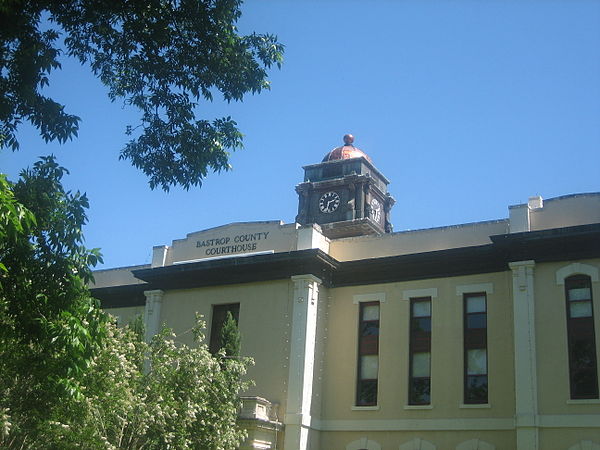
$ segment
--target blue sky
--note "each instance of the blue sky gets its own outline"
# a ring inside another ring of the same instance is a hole
[[[392,214],[395,230],[417,229],[507,217],[508,205],[526,202],[529,196],[538,195],[548,198],[574,193],[600,191],[600,0],[450,1],[353,0],[335,1],[247,0],[239,26],[241,32],[273,32],[286,47],[284,67],[270,71],[271,90],[236,104],[215,103],[199,105],[198,115],[209,118],[232,115],[245,135],[245,149],[232,154],[233,172],[210,175],[200,189],[151,191],[144,176],[117,157],[126,140],[125,125],[136,122],[137,113],[107,99],[105,87],[76,62],[64,60],[62,71],[53,74],[49,92],[82,120],[79,138],[65,145],[45,144],[32,127],[22,127],[20,152],[0,151],[0,169],[13,178],[40,155],[54,153],[71,174],[66,181],[69,188],[87,192],[91,205],[86,233],[88,247],[101,247],[107,268],[150,262],[151,246],[167,244],[192,232],[237,221],[272,220],[294,221],[298,200],[293,187],[303,179],[302,165],[316,163],[348,133],[356,135],[355,145],[370,155],[376,165],[391,181],[389,189],[397,201]]]

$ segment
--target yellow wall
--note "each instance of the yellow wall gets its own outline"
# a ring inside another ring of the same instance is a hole
[[[461,443],[473,439],[477,439],[494,444],[497,450],[511,450],[516,448],[515,436],[513,431],[505,431],[501,432],[495,431],[455,431],[451,432],[445,431],[431,431],[419,432],[409,431],[397,432],[381,431],[377,432],[371,431],[363,431],[361,432],[325,432],[321,433],[321,449],[336,450],[344,450],[348,444],[356,440],[366,437],[370,440],[376,441],[380,445],[383,450],[397,450],[399,446],[416,438],[427,440],[436,446],[436,450],[455,450],[456,446]]]
[[[138,316],[144,317],[144,306],[136,306],[134,307],[108,308],[107,307],[104,311],[116,317],[118,326],[123,326],[127,325],[130,321],[134,320]]]
[[[511,272],[400,283],[394,283],[330,290],[330,305],[326,348],[323,408],[323,419],[358,420],[463,418],[512,418],[514,414],[514,370],[513,361]],[[456,285],[493,283],[494,292],[488,295],[488,346],[489,400],[491,408],[461,408],[463,392],[463,364],[462,295],[456,295]],[[426,289],[437,288],[438,296],[432,300],[432,409],[406,409],[408,397],[409,301],[403,299],[403,290]],[[357,410],[352,408],[355,400],[358,330],[358,305],[353,303],[353,295],[384,292],[387,300],[381,304],[380,315],[379,385],[378,410]]]
[[[198,289],[167,291],[163,299],[161,313],[161,321],[167,323],[180,337],[181,341],[191,345],[193,341],[192,329],[196,311],[204,316],[207,324],[207,339],[210,335],[212,304],[240,303],[239,326],[241,337],[242,354],[254,357],[255,365],[249,369],[248,376],[255,381],[256,385],[243,395],[258,395],[285,407],[285,385],[288,376],[287,359],[289,354],[290,282],[284,280],[271,282],[212,287]]]
[[[567,430],[554,428],[556,429],[544,429],[540,434],[540,449],[545,450],[566,450],[582,441],[591,441],[597,444],[600,442],[600,432],[598,428],[594,429],[587,428],[572,428]],[[594,447],[578,447],[578,450],[590,449],[594,449]]]

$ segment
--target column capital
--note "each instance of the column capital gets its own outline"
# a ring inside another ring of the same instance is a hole
[[[157,290],[150,290],[144,291],[144,294],[147,300],[152,299],[159,299],[161,300],[164,295],[164,291],[159,289],[155,289]]]
[[[318,285],[322,285],[322,280],[319,278],[311,274],[305,274],[301,275],[292,275],[290,279],[295,283],[299,283],[305,281],[317,283]]]
[[[509,262],[509,268],[514,271],[517,270],[522,267],[527,268],[533,268],[536,264],[534,260],[524,260],[526,261],[521,261]]]

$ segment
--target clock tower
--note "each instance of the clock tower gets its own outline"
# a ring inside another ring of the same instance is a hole
[[[316,223],[321,226],[323,234],[330,238],[338,238],[374,234],[390,233],[392,229],[390,218],[390,211],[395,201],[387,191],[388,180],[373,164],[370,158],[361,150],[353,146],[354,136],[345,134],[343,146],[335,148],[326,155],[321,163],[302,167],[305,172],[304,181],[295,187],[299,197],[299,206],[296,222],[302,225]]]

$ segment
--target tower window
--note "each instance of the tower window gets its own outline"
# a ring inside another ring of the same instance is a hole
[[[593,399],[598,398],[598,381],[594,323],[592,293],[590,277],[585,275],[575,275],[565,279],[565,287],[567,318],[567,325],[569,360],[570,390],[571,399]]]

